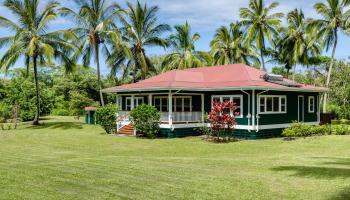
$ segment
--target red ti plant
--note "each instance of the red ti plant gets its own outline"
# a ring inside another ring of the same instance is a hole
[[[231,133],[234,128],[236,124],[235,116],[240,114],[236,112],[237,107],[234,102],[228,101],[221,102],[217,101],[216,100],[213,104],[212,109],[208,116],[210,123],[212,131],[212,136],[217,138],[219,140],[221,131],[225,133],[225,134],[230,133]]]

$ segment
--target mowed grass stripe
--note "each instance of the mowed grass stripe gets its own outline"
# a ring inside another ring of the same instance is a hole
[[[34,128],[26,124],[20,126],[19,130],[0,132],[0,199],[238,199],[334,199],[348,197],[350,189],[350,151],[348,147],[350,140],[349,136],[332,136],[301,139],[290,142],[286,142],[280,139],[275,139],[252,141],[243,141],[227,144],[211,144],[203,141],[199,138],[165,139],[158,139],[152,140],[102,135],[103,131],[100,127],[84,125],[71,118],[55,118],[45,121],[45,126],[38,128]]]

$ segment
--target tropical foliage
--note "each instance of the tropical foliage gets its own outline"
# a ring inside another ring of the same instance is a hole
[[[323,111],[336,112],[339,117],[350,118],[349,109],[349,94],[347,81],[348,71],[348,64],[346,60],[336,60],[335,56],[340,34],[348,34],[350,30],[349,0],[327,0],[315,4],[314,8],[318,16],[307,19],[302,9],[295,9],[285,13],[278,12],[279,3],[260,0],[250,0],[246,7],[240,9],[240,18],[236,22],[221,26],[216,30],[208,50],[202,52],[198,47],[200,33],[196,32],[187,21],[181,25],[175,25],[173,32],[170,26],[158,18],[159,6],[138,2],[128,2],[122,6],[113,1],[99,0],[75,0],[75,7],[69,7],[54,1],[47,2],[42,0],[5,0],[1,3],[12,15],[11,20],[0,15],[0,27],[9,30],[10,34],[0,36],[0,48],[4,49],[0,59],[0,66],[4,73],[3,78],[0,82],[0,102],[3,115],[8,118],[14,107],[18,106],[18,117],[24,120],[32,120],[38,125],[40,115],[56,114],[61,115],[82,115],[84,106],[95,105],[98,100],[102,106],[109,101],[114,101],[114,95],[104,96],[101,89],[109,86],[135,82],[174,69],[182,69],[205,66],[244,63],[266,70],[266,63],[273,67],[273,72],[302,83],[330,87],[331,92],[323,97]],[[59,16],[71,20],[75,25],[64,30],[51,31],[53,23]],[[166,53],[158,55],[151,55],[148,50],[153,47],[164,49]],[[90,64],[94,60],[96,64],[95,70],[90,69]],[[331,57],[323,56],[323,54],[331,49]],[[23,66],[24,70],[12,69]],[[109,70],[108,76],[101,72]],[[281,22],[286,19],[286,26]],[[330,109],[326,110],[327,104]]]
[[[237,63],[242,63],[250,65],[251,62],[256,63],[259,61],[256,56],[255,51],[256,51],[254,46],[247,46],[243,45],[242,41],[244,41],[244,33],[241,29],[240,25],[236,23],[237,24],[232,24],[228,27],[223,26],[218,29],[217,30],[213,40],[210,45],[211,47],[211,53],[213,57],[213,64],[216,65],[232,64]]]
[[[208,115],[208,120],[209,120],[212,131],[211,132],[211,136],[212,136],[218,141],[222,138],[226,139],[227,138],[231,136],[233,130],[236,123],[234,116],[239,115],[236,111],[237,108],[234,102],[229,101],[226,101],[222,102],[214,102],[212,108],[211,112]]]
[[[281,18],[285,15],[280,12],[271,14],[272,9],[276,8],[279,5],[276,1],[266,7],[263,0],[249,0],[249,8],[240,8],[240,15],[243,20],[239,23],[246,28],[246,40],[247,46],[251,45],[253,41],[258,49],[260,49],[261,65],[261,70],[266,70],[264,59],[264,51],[266,48],[266,40],[271,42],[274,36],[278,35],[281,22]]]
[[[164,48],[168,46],[167,41],[160,36],[166,32],[171,30],[170,25],[158,23],[156,15],[159,9],[157,6],[149,6],[146,4],[142,5],[139,1],[134,5],[129,2],[124,14],[118,15],[122,26],[120,30],[123,36],[123,38],[129,49],[130,54],[129,57],[126,50],[120,50],[117,45],[113,48],[114,50],[108,58],[108,62],[112,69],[112,75],[117,72],[121,65],[126,65],[126,70],[132,73],[132,82],[137,82],[137,72],[140,71],[142,80],[146,77],[148,72],[153,68],[152,62],[146,53],[146,48],[155,46]]]
[[[34,74],[36,106],[35,116],[33,124],[39,124],[40,110],[40,99],[38,73],[38,62],[48,65],[52,64],[54,58],[64,63],[67,70],[71,70],[74,65],[69,58],[69,52],[74,49],[75,45],[63,38],[70,36],[63,31],[47,32],[47,28],[50,23],[58,17],[57,10],[59,8],[59,4],[53,1],[46,4],[43,9],[39,9],[39,0],[27,0],[23,1],[13,0],[5,0],[3,4],[16,18],[16,22],[4,17],[0,17],[0,25],[11,30],[15,33],[13,36],[5,37],[0,38],[0,47],[6,46],[7,50],[2,56],[0,60],[0,66],[6,71],[15,64],[18,59],[23,58],[28,72],[30,67],[33,67]]]
[[[84,66],[90,66],[91,57],[94,57],[96,63],[97,77],[98,86],[100,91],[100,102],[103,107],[104,103],[102,89],[101,79],[100,58],[100,54],[101,48],[103,49],[105,54],[108,55],[109,53],[106,43],[109,42],[113,44],[120,44],[120,36],[116,28],[113,20],[117,12],[121,12],[119,5],[114,3],[110,5],[107,5],[107,2],[103,0],[80,0],[76,1],[79,7],[80,8],[78,12],[66,7],[60,9],[62,15],[70,17],[75,21],[78,27],[72,28],[69,31],[75,34],[80,51],[76,51],[75,60],[81,57],[83,62]]]
[[[131,111],[130,115],[133,123],[137,131],[137,133],[136,131],[137,136],[142,136],[152,138],[156,136],[158,134],[159,130],[160,117],[160,113],[154,106],[146,105],[140,105]]]
[[[206,52],[196,51],[195,48],[195,44],[200,38],[199,32],[192,34],[190,26],[187,21],[184,25],[175,26],[176,33],[171,35],[168,39],[170,43],[174,50],[174,51],[165,57],[163,62],[163,66],[167,66],[167,70],[176,69],[184,69],[197,67],[204,66],[207,64],[211,63],[211,59],[210,55]]]

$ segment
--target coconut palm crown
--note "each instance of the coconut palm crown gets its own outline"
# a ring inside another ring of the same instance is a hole
[[[310,64],[309,61],[311,57],[318,56],[321,52],[320,44],[316,42],[314,35],[306,30],[306,24],[304,14],[301,10],[295,9],[287,14],[287,21],[288,25],[286,33],[282,35],[281,39],[278,45],[281,53],[287,55],[290,59],[290,63],[294,69],[293,76],[293,80],[295,79],[296,67],[297,64],[308,65]]]
[[[0,61],[0,66],[6,71],[16,63],[21,58],[23,58],[28,71],[31,66],[33,66],[35,86],[36,88],[36,111],[33,123],[35,125],[39,125],[40,111],[40,102],[38,72],[38,63],[48,65],[52,65],[53,59],[57,59],[63,62],[66,69],[71,70],[74,65],[69,58],[69,52],[75,48],[75,46],[68,42],[67,38],[63,38],[64,36],[68,37],[70,35],[64,33],[64,31],[47,32],[48,26],[58,17],[57,10],[59,6],[59,2],[52,1],[43,6],[43,9],[39,9],[40,0],[5,0],[3,4],[14,16],[16,21],[13,21],[4,17],[0,16],[0,26],[10,29],[15,34],[12,36],[0,38],[0,48],[8,45],[8,48],[1,58]]]
[[[350,23],[350,10],[346,10],[350,4],[350,0],[327,0],[326,2],[322,2],[314,4],[314,8],[321,17],[321,19],[311,19],[308,27],[310,31],[317,36],[318,40],[324,41],[324,46],[327,51],[332,47],[332,53],[331,55],[332,61],[329,68],[326,83],[326,87],[329,87],[332,71],[334,63],[335,55],[338,42],[338,35],[340,31],[344,32],[348,31]],[[326,92],[324,96],[323,107],[323,112],[327,112],[327,99],[328,95]]]
[[[284,14],[280,12],[271,14],[271,11],[279,5],[277,2],[274,2],[269,5],[265,7],[264,0],[249,0],[249,8],[240,8],[240,16],[243,20],[239,23],[244,27],[247,28],[246,33],[246,42],[248,47],[254,41],[256,46],[260,50],[261,64],[261,70],[266,70],[265,65],[263,52],[264,52],[266,45],[266,39],[271,42],[272,42],[274,35],[278,35],[281,22],[281,18],[283,18]]]
[[[162,65],[167,66],[168,70],[171,69],[183,69],[204,66],[208,64],[211,64],[212,60],[210,54],[206,52],[198,51],[195,50],[195,44],[200,38],[199,32],[192,34],[190,25],[186,22],[185,24],[175,26],[176,33],[170,35],[168,39],[172,48],[175,50],[165,57]]]
[[[90,66],[91,59],[93,56],[96,63],[98,85],[100,92],[100,102],[103,107],[104,105],[104,101],[102,91],[100,60],[101,48],[107,57],[109,53],[107,46],[107,43],[112,43],[117,44],[121,43],[121,38],[115,25],[114,21],[117,15],[122,12],[122,10],[119,5],[115,3],[107,4],[107,1],[103,0],[74,0],[79,7],[79,11],[76,12],[70,8],[65,7],[60,9],[63,16],[68,16],[75,21],[77,27],[70,29],[77,37],[80,48],[80,51],[76,53],[75,60],[82,57],[83,65],[86,66]]]
[[[124,14],[119,16],[122,26],[120,30],[123,36],[123,41],[127,44],[131,55],[129,57],[124,53],[127,51],[114,50],[108,60],[108,62],[111,67],[111,74],[117,72],[121,65],[125,62],[127,67],[133,69],[125,69],[128,71],[132,71],[132,76],[133,82],[137,82],[137,73],[140,72],[142,79],[146,78],[148,73],[153,67],[152,63],[146,52],[146,47],[161,47],[166,48],[168,44],[167,40],[161,37],[163,34],[171,30],[170,26],[166,24],[158,23],[158,19],[156,16],[159,10],[159,6],[149,6],[146,4],[142,5],[138,0],[135,5],[129,2],[127,4],[127,8]]]
[[[255,54],[255,46],[251,46],[247,47],[241,43],[244,39],[243,31],[241,31],[238,23],[232,23],[229,27],[223,26],[218,29],[217,30],[213,40],[210,44],[211,48],[211,53],[213,57],[213,64],[216,65],[232,64],[237,63],[242,63],[250,65],[250,63],[253,59],[255,64],[258,60]]]

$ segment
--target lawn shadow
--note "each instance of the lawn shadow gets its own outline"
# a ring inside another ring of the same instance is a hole
[[[77,122],[45,122],[38,126],[31,126],[26,128],[31,129],[60,129],[64,130],[73,129],[83,129],[83,123]]]
[[[336,194],[331,197],[330,200],[341,200],[350,199],[350,187],[348,188],[346,188],[342,190]]]
[[[277,171],[288,171],[295,172],[290,176],[294,176],[310,178],[324,179],[328,180],[337,178],[348,179],[350,178],[350,158],[341,158],[321,157],[309,158],[312,159],[318,159],[323,160],[316,166],[282,166],[273,168],[270,170]],[[342,199],[350,199],[350,188],[346,188],[338,192],[333,196],[329,199],[335,200]]]
[[[341,158],[321,157],[315,157],[310,159],[318,159],[323,160],[316,166],[283,166],[272,168],[273,171],[292,171],[294,172],[293,176],[308,177],[321,178],[326,179],[339,178],[337,177],[346,178],[350,178],[350,158]]]

